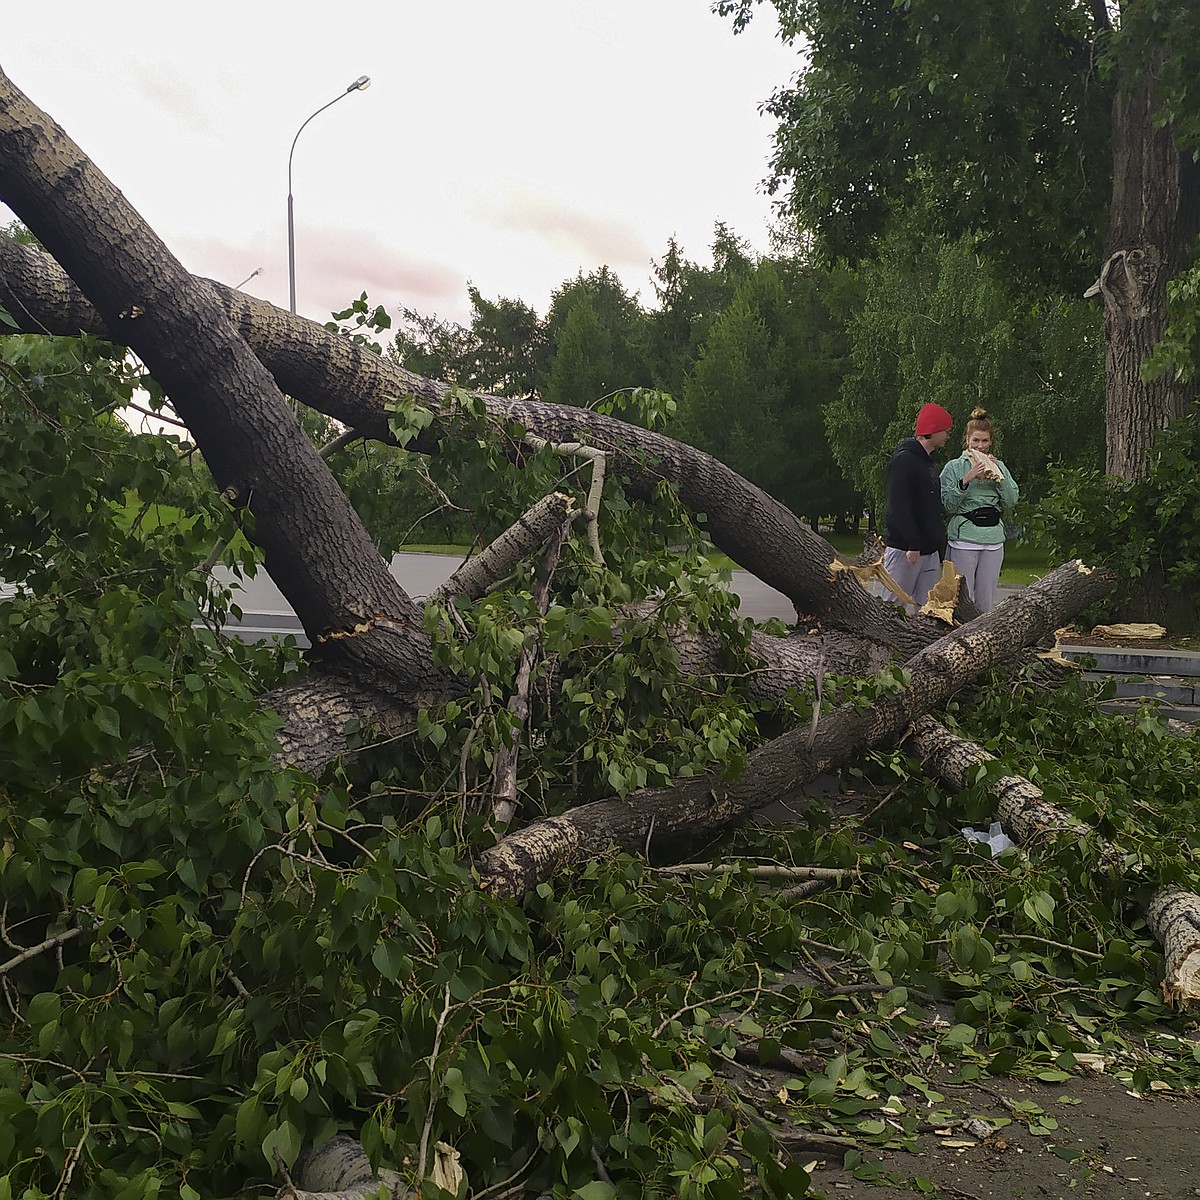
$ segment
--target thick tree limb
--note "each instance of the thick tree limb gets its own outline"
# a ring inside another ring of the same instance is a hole
[[[375,741],[406,736],[416,729],[417,708],[445,701],[445,695],[442,691],[422,697],[418,692],[406,697],[368,687],[356,679],[318,668],[306,673],[294,683],[289,682],[259,697],[261,706],[278,714],[284,724],[277,734],[278,758],[281,763],[315,775],[349,748],[345,730],[351,722],[373,730]]]
[[[170,396],[203,452],[219,488],[253,513],[255,541],[263,548],[270,573],[299,616],[319,653],[332,661],[355,664],[380,685],[428,690],[438,681],[418,608],[391,576],[347,498],[293,418],[274,380],[236,333],[211,286],[191,276],[154,235],[111,182],[101,174],[58,125],[0,73],[0,194],[58,259],[95,306],[111,336],[135,350]]]
[[[1076,839],[1098,840],[1102,853],[1109,856],[1113,849],[1097,837],[1096,831],[1065,810],[1045,800],[1042,791],[1024,777],[1006,774],[990,783],[988,789],[998,800],[998,818],[1015,843],[1031,844],[1048,837],[1067,836]],[[976,768],[996,761],[995,757],[981,747],[957,736],[927,714],[914,723],[909,742],[928,771],[939,776],[957,790],[971,785]]]
[[[568,518],[573,519],[573,498],[561,493],[553,493],[540,500],[477,555],[471,556],[441,585],[427,598],[432,601],[446,601],[460,595],[477,600],[509,574],[523,560],[543,547]]]
[[[940,635],[938,622],[906,619],[896,607],[868,595],[845,559],[781,504],[707,454],[666,437],[587,410],[532,401],[485,397],[486,410],[497,420],[520,423],[533,436],[558,444],[585,442],[602,450],[633,496],[647,501],[662,481],[672,482],[686,506],[708,515],[706,529],[716,545],[746,569],[790,598],[800,612],[908,655]],[[417,375],[310,321],[208,280],[206,284],[284,392],[372,438],[391,442],[387,406],[396,396],[411,395],[434,412],[443,410],[448,387]],[[88,314],[59,267],[38,251],[12,243],[0,246],[0,302],[28,331],[70,333],[84,330],[123,341],[125,331]],[[437,431],[425,430],[409,448],[435,452]]]
[[[1109,577],[1076,561],[1065,565],[966,626],[949,633],[914,656],[907,665],[911,682],[898,692],[883,695],[867,710],[844,706],[821,718],[812,737],[808,729],[794,731],[749,754],[741,779],[729,780],[713,775],[582,806],[515,831],[478,858],[479,885],[501,895],[518,895],[565,867],[613,847],[633,852],[643,848],[652,826],[656,837],[711,834],[772,801],[795,799],[803,785],[861,752],[899,739],[916,718],[942,705],[959,689],[1024,646],[1059,628],[1069,615],[1103,595],[1110,585]]]
[[[752,866],[728,863],[709,863],[699,862],[677,864],[656,868],[658,872],[665,874],[698,875],[718,875],[744,872],[750,878],[761,881],[808,879],[829,882],[839,882],[844,878],[858,876],[858,871],[804,865],[800,866],[789,866],[781,864],[771,864]]]
[[[1163,996],[1168,1005],[1182,1007],[1200,1003],[1200,896],[1177,886],[1157,889],[1146,908],[1147,926],[1163,948],[1164,962]],[[988,790],[999,800],[998,819],[1016,843],[1027,844],[1055,835],[1090,841],[1100,849],[1103,859],[1116,863],[1121,857],[1119,849],[1099,836],[1095,830],[1045,799],[1040,789],[1023,777],[1007,775],[990,782]],[[915,723],[910,740],[923,765],[958,790],[971,785],[976,768],[997,761],[989,752],[957,736],[928,716]]]

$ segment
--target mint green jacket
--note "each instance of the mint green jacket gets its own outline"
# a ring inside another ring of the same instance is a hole
[[[996,460],[1003,477],[1000,481],[977,479],[971,481],[965,490],[958,485],[972,467],[965,453],[945,464],[940,475],[941,501],[947,516],[947,536],[949,541],[969,542],[982,545],[995,545],[1003,542],[1005,537],[1003,521],[993,526],[978,526],[961,514],[988,505],[1004,510],[1013,506],[1018,498],[1018,487],[1008,470],[1000,460]]]

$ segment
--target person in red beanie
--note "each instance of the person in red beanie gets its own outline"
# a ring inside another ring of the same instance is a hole
[[[914,600],[916,607],[923,605],[941,570],[940,561],[946,538],[941,502],[939,477],[931,462],[932,453],[946,444],[953,422],[949,412],[935,403],[927,403],[921,408],[915,424],[914,437],[907,439],[896,449],[887,467],[887,499],[884,518],[886,531],[883,565],[899,586]]]

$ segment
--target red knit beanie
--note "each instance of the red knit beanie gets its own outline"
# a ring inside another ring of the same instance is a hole
[[[916,421],[915,430],[916,436],[929,436],[944,431],[950,431],[953,423],[951,415],[942,407],[934,403],[926,403],[920,410]]]

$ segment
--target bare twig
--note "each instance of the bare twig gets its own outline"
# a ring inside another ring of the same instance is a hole
[[[418,1186],[425,1176],[429,1139],[432,1127],[437,1098],[441,1089],[441,1085],[436,1076],[437,1060],[446,1021],[452,1008],[450,1001],[450,983],[445,984],[443,1008],[436,1027],[432,1049],[427,1061],[430,1080],[430,1092],[429,1105],[419,1144],[417,1171]]]
[[[512,693],[507,706],[512,722],[511,736],[496,749],[493,767],[493,817],[497,824],[506,826],[516,812],[517,763],[521,739],[529,712],[529,693],[535,659],[540,648],[540,641],[535,637],[528,637],[521,652]],[[545,546],[538,569],[532,598],[537,611],[544,615],[549,605],[550,587],[572,519],[568,511]]]
[[[857,877],[859,872],[850,870],[801,865],[787,866],[778,864],[742,867],[735,863],[687,863],[655,868],[661,873],[676,874],[721,875],[743,871],[751,878],[760,880],[783,879],[811,879],[838,882],[848,876]]]
[[[811,751],[817,731],[822,706],[825,663],[825,642],[822,636],[814,673],[814,700],[806,749]]]
[[[1018,941],[1039,944],[1080,956],[1099,960],[1105,957],[1103,953],[1089,950],[1034,935],[1010,933],[1003,933],[999,935],[1004,941]]]
[[[69,1189],[71,1179],[91,1129],[90,1122],[86,1113],[83,1119],[83,1130],[78,1142],[69,1152],[65,1163],[63,1173],[53,1193],[53,1197],[64,1197],[70,1194]]]
[[[6,974],[24,962],[46,951],[55,949],[83,933],[84,929],[80,927],[74,927],[46,939],[42,942],[23,951],[0,966],[0,976]]]
[[[811,879],[794,887],[783,890],[774,894],[774,899],[781,901],[804,899],[830,887],[834,881],[823,879]]]
[[[757,999],[762,992],[762,972],[759,966],[758,971],[758,981],[756,987],[739,989],[713,997],[700,1000],[680,1009],[662,1021],[652,1034],[654,1040],[662,1036],[671,1023],[687,1013],[696,1009],[715,1006],[725,1001],[733,999],[746,995],[752,995]]]
[[[353,429],[348,429],[322,446],[319,451],[320,457],[327,460],[343,448],[364,436],[361,432]]]
[[[860,824],[866,822],[884,807],[902,788],[904,784],[898,784],[890,789],[884,797],[864,815],[860,819]]]

